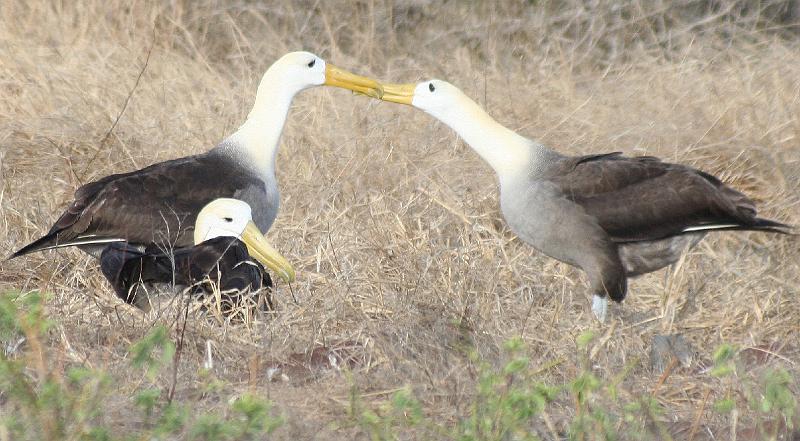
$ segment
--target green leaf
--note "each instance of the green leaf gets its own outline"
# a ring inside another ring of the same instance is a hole
[[[579,349],[583,350],[583,349],[587,348],[590,343],[594,340],[595,336],[594,332],[590,331],[585,331],[578,336],[576,340]]]
[[[134,403],[143,410],[148,418],[151,414],[156,405],[161,393],[158,389],[147,389],[140,392],[136,395],[134,399]]]
[[[239,437],[247,436],[252,437],[258,435],[270,433],[282,425],[283,421],[281,417],[274,417],[270,414],[271,404],[266,400],[251,394],[245,394],[233,402],[232,409],[235,414],[239,414],[243,417],[238,426],[237,435]]]
[[[392,406],[395,412],[404,416],[412,426],[416,424],[423,419],[422,409],[420,404],[413,395],[409,387],[407,387],[393,394],[392,399]]]
[[[791,390],[792,382],[791,375],[786,371],[782,369],[775,369],[767,372],[764,377],[764,395],[761,401],[761,411],[765,413],[776,411],[785,416],[789,417],[794,414],[797,404],[796,399]]]
[[[721,414],[726,414],[732,411],[735,407],[735,401],[731,398],[728,398],[719,400],[714,403],[714,407],[717,412]]]
[[[519,357],[506,364],[503,374],[508,375],[515,374],[520,372],[527,368],[529,364],[529,359],[526,357]]]
[[[157,424],[153,431],[157,435],[176,434],[184,427],[188,418],[188,410],[184,407],[173,404],[170,404],[164,408]]]
[[[503,346],[505,350],[512,354],[521,350],[524,346],[523,340],[519,337],[513,337],[505,342]]]
[[[169,338],[169,333],[166,327],[162,325],[157,325],[146,336],[139,341],[133,344],[129,350],[132,357],[132,365],[137,368],[143,368],[149,378],[154,379],[160,369],[171,361],[175,353],[175,345]],[[160,357],[156,357],[153,353],[157,350],[161,351]]]
[[[82,440],[91,441],[111,441],[112,439],[107,428],[102,427],[93,427],[86,434],[81,437]]]
[[[716,350],[713,356],[714,364],[717,365],[728,362],[732,360],[736,354],[736,350],[735,347],[729,344],[723,344]]]
[[[571,384],[571,388],[573,392],[577,393],[584,392],[589,392],[594,391],[598,389],[600,383],[598,378],[589,372],[585,372],[577,377]]]
[[[194,440],[215,441],[230,438],[234,431],[233,427],[225,422],[220,416],[213,414],[202,414],[195,422],[189,433],[189,439]]]
[[[717,366],[713,367],[709,373],[712,377],[725,377],[731,375],[734,371],[734,367],[728,364]]]

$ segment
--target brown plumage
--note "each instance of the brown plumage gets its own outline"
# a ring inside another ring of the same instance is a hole
[[[697,244],[706,232],[714,230],[746,230],[788,233],[788,225],[757,217],[754,202],[708,173],[683,165],[662,162],[654,157],[625,157],[618,153],[576,157],[552,156],[547,166],[525,180],[515,181],[513,185],[527,186],[541,195],[537,203],[539,210],[549,207],[552,213],[574,213],[566,220],[547,219],[537,228],[551,236],[543,240],[542,248],[550,249],[558,236],[567,239],[558,246],[566,248],[552,253],[565,256],[560,259],[579,266],[588,272],[593,291],[602,293],[617,301],[623,301],[627,289],[626,278],[657,270],[675,262],[685,250]]]
[[[614,242],[619,243],[656,240],[697,230],[722,229],[775,231],[788,226],[779,223],[756,217],[755,205],[749,198],[728,186],[712,175],[687,166],[662,162],[656,157],[625,157],[618,153],[573,158],[563,161],[551,171],[552,175],[542,177],[554,183],[567,198],[578,204],[593,217]]]
[[[209,202],[220,197],[237,198],[249,203],[254,209],[254,219],[262,231],[266,231],[274,216],[263,219],[255,216],[259,207],[267,208],[266,198],[267,192],[264,182],[251,171],[237,164],[218,148],[205,154],[161,162],[133,172],[111,175],[82,186],[75,192],[74,199],[45,236],[14,253],[12,258],[43,249],[82,245],[97,254],[107,243],[123,241],[142,246],[157,244],[163,247],[179,248],[193,245],[192,233],[198,212]]]

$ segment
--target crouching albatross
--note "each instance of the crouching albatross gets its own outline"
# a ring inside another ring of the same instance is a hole
[[[240,128],[206,153],[158,163],[132,172],[110,175],[82,186],[75,192],[74,199],[46,235],[14,253],[12,258],[36,251],[75,245],[97,257],[109,243],[126,242],[142,251],[149,245],[155,244],[165,248],[179,248],[192,246],[192,233],[197,215],[206,204],[217,198],[235,198],[248,203],[252,209],[254,222],[262,232],[268,231],[278,213],[279,195],[275,172],[275,160],[280,136],[294,95],[307,88],[320,85],[336,86],[374,97],[381,93],[379,84],[374,80],[352,74],[328,64],[316,55],[306,52],[293,52],[285,55],[271,65],[261,79],[252,110]]]
[[[383,85],[383,100],[417,107],[448,125],[493,168],[499,178],[501,212],[512,230],[524,241],[548,256],[580,268],[587,274],[593,296],[592,311],[601,322],[605,321],[608,297],[620,303],[626,295],[628,277],[651,272],[676,262],[683,251],[697,244],[706,232],[716,230],[754,230],[789,234],[790,226],[774,221],[757,217],[754,202],[710,174],[687,166],[663,162],[654,157],[626,157],[617,152],[573,157],[562,155],[499,124],[455,86],[440,80],[431,80],[417,84]]]
[[[227,309],[237,304],[247,291],[253,292],[272,286],[272,281],[264,266],[278,270],[284,279],[294,279],[294,269],[272,247],[252,220],[251,207],[246,203],[237,199],[221,198],[208,203],[198,214],[194,230],[194,246],[172,250],[164,250],[152,245],[144,252],[126,242],[113,242],[103,250],[100,260],[102,272],[121,299],[144,310],[150,310],[149,300],[139,289],[142,284],[163,283],[188,286],[197,285],[202,291],[208,291],[215,286],[222,294],[222,300]],[[267,292],[263,306],[272,307],[271,296]]]

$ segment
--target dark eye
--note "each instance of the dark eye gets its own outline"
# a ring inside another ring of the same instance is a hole
[[[223,218],[225,222],[231,222],[234,220],[230,217],[225,217]]]
[[[435,91],[435,87],[434,87],[433,83],[429,83],[429,88],[430,92],[434,92]]]
[[[310,68],[314,67],[316,60],[317,59],[313,59],[306,65]]]

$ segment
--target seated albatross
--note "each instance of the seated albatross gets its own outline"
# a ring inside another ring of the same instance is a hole
[[[140,284],[164,283],[189,286],[197,284],[206,291],[212,283],[223,293],[223,302],[235,305],[242,292],[272,287],[272,281],[264,266],[279,272],[283,279],[294,279],[294,268],[275,251],[252,221],[251,209],[247,203],[235,199],[221,198],[208,203],[198,214],[194,231],[194,246],[172,250],[166,250],[153,246],[143,252],[125,242],[114,242],[104,249],[100,257],[101,270],[121,299],[144,310],[149,310],[149,300],[138,291]],[[268,293],[265,306],[271,307],[271,299]]]
[[[376,81],[347,72],[328,64],[316,55],[306,52],[294,52],[285,55],[271,65],[261,79],[253,107],[243,125],[235,132],[206,153],[158,163],[132,172],[110,175],[82,186],[75,192],[74,199],[45,236],[15,252],[12,258],[36,251],[77,245],[97,258],[108,243],[125,242],[143,251],[148,245],[155,244],[167,249],[193,246],[192,233],[197,215],[206,204],[217,198],[234,198],[244,201],[252,208],[253,220],[261,231],[267,232],[278,214],[279,194],[275,173],[275,159],[279,140],[293,97],[304,89],[320,85],[336,86],[374,97],[380,97],[380,86]]]
[[[684,250],[696,245],[706,232],[716,230],[754,230],[789,234],[789,225],[757,217],[754,202],[710,174],[687,166],[663,162],[654,157],[626,157],[618,153],[597,154],[577,157],[562,155],[499,124],[455,86],[440,80],[430,80],[417,84],[383,85],[383,100],[415,106],[428,113],[453,129],[494,169],[499,178],[501,211],[512,230],[524,241],[550,257],[580,268],[587,273],[593,298],[592,311],[602,323],[607,314],[607,296],[620,303],[626,295],[628,277],[651,272],[676,262]]]

